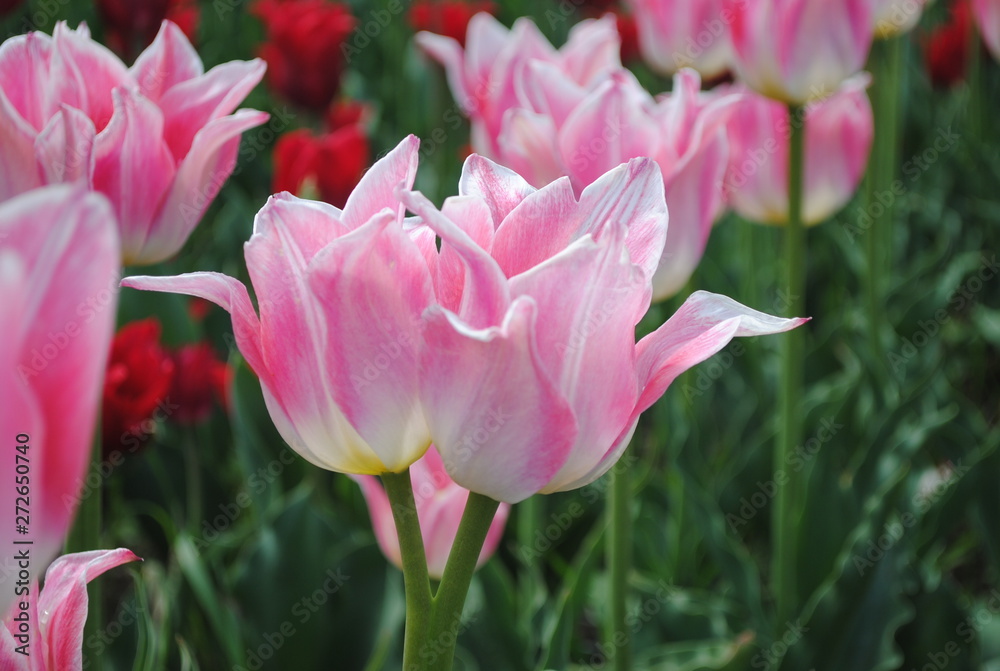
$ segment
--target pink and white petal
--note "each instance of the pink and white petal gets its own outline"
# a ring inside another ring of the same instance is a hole
[[[466,284],[466,263],[463,257],[452,244],[442,241],[440,252],[436,254],[435,272],[433,276],[435,293],[438,304],[455,313],[461,315],[470,308],[467,304],[463,309]],[[486,253],[492,248],[494,233],[492,218],[487,206],[481,198],[470,196],[459,196],[447,199],[442,208],[442,215],[452,222],[466,233],[474,244]]]
[[[159,105],[162,110],[165,124],[164,138],[176,161],[180,163],[190,150],[196,134],[211,121],[227,116],[235,110],[262,78],[266,69],[265,63],[258,58],[251,61],[230,61],[217,66],[205,74],[176,84],[162,95]]]
[[[396,189],[401,186],[405,189],[410,189],[415,179],[418,161],[419,139],[413,135],[409,135],[385,156],[377,161],[364,175],[348,198],[343,211],[343,222],[348,230],[354,230],[368,222],[371,218],[386,208],[397,214],[397,220],[402,223],[404,208],[397,197]]]
[[[440,307],[431,307],[426,316],[425,349],[421,359],[421,398],[433,438],[451,478],[462,487],[513,504],[541,490],[565,462],[578,433],[573,412],[544,368],[535,343],[537,308],[531,299],[526,297],[514,301],[502,326],[474,330]]]
[[[141,560],[132,551],[126,549],[98,550],[61,556],[49,567],[38,601],[40,639],[35,643],[43,650],[34,653],[41,652],[48,669],[82,669],[83,659],[84,629],[88,611],[87,583],[109,570],[128,562]]]
[[[713,139],[701,147],[698,153],[685,163],[684,169],[675,175],[666,190],[666,202],[672,217],[672,223],[667,232],[666,241],[658,268],[652,278],[654,300],[661,300],[674,295],[683,288],[700,262],[716,217],[723,205],[723,191],[719,186],[723,181],[728,166],[729,152],[724,130],[718,129]]]
[[[466,158],[459,184],[459,195],[480,197],[486,202],[491,211],[494,228],[498,228],[512,210],[536,190],[515,172],[485,157],[475,154]]]
[[[8,626],[6,627],[0,626],[0,671],[45,671],[44,667],[39,667],[37,661],[32,668],[35,657],[23,655],[15,650],[22,644],[15,640]],[[37,632],[32,632],[30,636],[37,641]],[[37,617],[32,617],[29,613],[29,617],[33,622],[37,621]],[[38,588],[36,583],[30,587],[33,591]],[[12,611],[8,613],[8,618],[13,617],[14,613]]]
[[[419,402],[418,373],[423,311],[435,301],[430,274],[422,254],[396,222],[392,212],[384,212],[360,228],[336,240],[317,255],[308,268],[306,280],[325,318],[331,337],[323,344],[324,356],[318,363],[328,376],[336,404],[389,471],[400,472],[422,456],[431,442]]]
[[[90,452],[90,442],[113,329],[117,294],[115,288],[120,260],[119,242],[110,206],[104,198],[79,184],[48,186],[30,192],[0,205],[0,232],[6,235],[3,246],[21,257],[25,269],[18,375],[30,388],[46,427],[44,457],[37,455],[33,475],[47,493],[34,506],[38,522],[32,525],[35,561],[40,569],[58,552],[75,511],[65,500],[77,497]],[[51,349],[58,351],[51,355],[39,355]]]
[[[510,281],[513,297],[530,296],[544,317],[544,328],[539,330],[537,337],[539,355],[550,375],[574,412],[579,433],[569,458],[546,487],[559,489],[563,482],[575,480],[590,471],[601,458],[629,420],[638,398],[636,371],[634,328],[649,306],[650,286],[642,271],[630,263],[624,249],[625,225],[620,223],[597,244],[588,236],[574,243],[563,252]]]
[[[419,192],[400,191],[399,197],[408,209],[418,215],[442,239],[442,246],[449,245],[465,264],[465,272],[459,311],[462,319],[473,328],[484,328],[499,324],[504,318],[510,303],[509,289],[503,272],[488,252],[484,249],[458,225],[447,216],[436,209],[430,201]],[[439,278],[444,275],[439,267]],[[466,207],[473,207],[465,200]]]
[[[455,100],[466,114],[476,108],[476,102],[472,97],[466,86],[465,53],[459,42],[452,38],[424,31],[420,31],[415,37],[415,41],[418,47],[444,67],[452,94]]]
[[[541,494],[549,494],[561,491],[571,491],[590,484],[607,473],[619,460],[630,443],[638,424],[638,416],[637,414],[627,426],[623,429],[610,448],[590,470],[575,480],[554,479],[550,486],[542,490]]]
[[[119,88],[114,91],[115,113],[109,124],[97,136],[94,148],[93,188],[109,197],[115,208],[122,236],[123,255],[126,264],[142,261],[151,262],[146,247],[156,213],[173,183],[176,170],[173,158],[162,139],[163,119],[159,109],[150,101],[131,89]]]
[[[498,231],[494,243],[493,255],[508,276],[515,276],[556,255],[572,242],[588,234],[600,241],[608,224],[627,223],[629,228],[626,244],[633,263],[637,265],[650,277],[657,267],[667,233],[667,209],[663,194],[663,182],[656,162],[646,158],[632,160],[606,173],[585,189],[578,200],[568,179],[564,178],[555,181],[528,197],[509,214]]]
[[[156,215],[155,222],[143,246],[134,252],[134,257],[127,262],[151,264],[167,259],[179,251],[235,167],[242,132],[265,123],[269,116],[265,113],[252,110],[241,110],[233,115],[212,121],[197,133],[190,151],[178,167],[172,185]]]
[[[133,84],[130,74],[120,59],[104,46],[90,39],[89,31],[83,25],[76,31],[70,30],[63,21],[55,25],[52,44],[53,49],[48,80],[49,85],[46,117],[52,115],[64,104],[81,109],[93,122],[99,133],[109,121],[117,105],[110,93],[117,88],[130,88]]]
[[[733,338],[781,333],[795,328],[805,323],[809,318],[784,319],[753,310],[725,296],[698,290],[690,296],[676,313],[661,327],[638,343],[636,351],[640,396],[635,411],[636,416],[651,406],[664,393],[671,382],[684,371],[709,358],[726,346]]]
[[[10,121],[18,122],[19,133],[32,136],[43,128],[54,110],[50,106],[49,88],[45,84],[48,80],[53,50],[52,37],[43,33],[34,31],[25,35],[15,36],[0,43],[0,81],[5,82],[0,95],[0,109],[5,117],[0,124],[0,132],[10,130],[4,126]]]
[[[366,475],[351,475],[351,479],[358,483],[360,487],[367,506],[374,534],[380,549],[383,554],[393,565],[402,570],[402,561],[395,523],[390,503],[382,485],[376,476]]]
[[[237,346],[249,365],[262,380],[266,381],[269,376],[261,350],[259,321],[245,286],[238,280],[220,273],[208,272],[198,272],[170,277],[134,276],[121,279],[121,286],[141,290],[182,294],[201,298],[214,303],[230,313]]]
[[[428,566],[428,573],[432,579],[440,580],[443,575],[450,553],[452,549],[470,492],[455,484],[450,482],[447,486],[438,491],[430,498],[418,505],[418,515]]]
[[[583,101],[587,94],[587,89],[566,76],[565,72],[556,64],[539,60],[534,60],[527,64],[522,77],[516,82],[518,95],[523,105],[533,111],[550,117],[557,126],[561,126],[575,107]]]
[[[182,30],[175,24],[169,21],[163,21],[154,41],[140,54],[130,69],[130,73],[139,87],[141,93],[154,102],[159,102],[164,93],[182,82],[196,78],[202,75],[204,71],[202,61]]]
[[[621,38],[618,31],[616,18],[611,15],[606,15],[600,19],[581,21],[571,29],[567,43],[560,51],[560,64],[562,69],[579,84],[585,86],[622,67],[620,58]]]
[[[34,143],[37,133],[19,114],[8,99],[4,91],[0,90],[0,203],[41,185],[42,181],[35,159]],[[0,46],[1,53],[4,46]]]
[[[543,186],[565,174],[565,169],[562,165],[557,140],[557,131],[552,119],[546,115],[536,113],[526,109],[518,108],[509,110],[504,118],[502,131],[498,139],[498,145],[505,165],[534,185]]]
[[[35,152],[40,171],[47,183],[71,182],[82,179],[89,184],[94,168],[94,149],[96,134],[94,126],[90,119],[80,110],[64,105],[39,135],[35,143]]]

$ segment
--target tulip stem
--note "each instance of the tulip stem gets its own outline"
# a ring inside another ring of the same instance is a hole
[[[65,554],[101,549],[102,506],[103,494],[102,485],[90,489],[84,493],[76,513],[76,517],[65,543]],[[84,642],[95,640],[101,629],[103,620],[101,581],[96,580],[87,585],[88,597],[88,615],[84,628]],[[99,412],[95,427],[92,445],[91,458],[88,463],[88,468],[101,463],[103,459],[102,435]],[[91,662],[95,661],[90,647],[84,645],[84,656]]]
[[[451,671],[458,635],[464,629],[461,618],[466,598],[483,546],[499,505],[498,501],[477,493],[470,493],[454,543],[433,603],[430,629],[424,645],[425,654],[421,657],[430,660],[426,667],[411,667],[434,671]],[[404,665],[407,671],[411,668]]]
[[[419,650],[427,639],[431,618],[432,599],[425,552],[408,469],[402,473],[385,473],[381,477],[391,508],[399,542],[403,570],[406,605],[403,662],[403,668],[409,670],[423,669]]]
[[[785,277],[788,317],[805,315],[805,280],[806,254],[805,233],[802,216],[803,177],[805,142],[805,109],[797,105],[789,105],[791,128],[789,163],[788,221],[785,232]],[[790,480],[776,492],[772,524],[774,536],[772,571],[778,622],[785,622],[795,606],[797,585],[796,556],[796,515],[801,512],[801,492],[804,482],[804,473],[796,473],[785,469]],[[781,359],[781,384],[779,394],[780,421],[773,468],[783,470],[800,439],[802,428],[802,379],[803,333],[801,329],[795,329],[782,336]]]
[[[885,282],[892,264],[892,244],[896,191],[893,187],[898,161],[898,118],[902,85],[902,67],[904,38],[897,36],[875,43],[872,54],[872,68],[876,74],[874,96],[875,141],[869,164],[867,199],[867,214],[875,223],[874,229],[868,231],[866,239],[869,346],[876,363],[876,371],[883,374],[885,365],[881,334],[885,322],[884,299],[886,289]]]
[[[628,577],[631,566],[632,532],[631,502],[631,472],[628,468],[615,469],[611,476],[610,517],[610,531],[608,539],[608,559],[610,566],[610,585],[611,617],[606,635],[607,646],[613,651],[613,667],[615,671],[629,671],[632,667],[631,629],[627,624]]]

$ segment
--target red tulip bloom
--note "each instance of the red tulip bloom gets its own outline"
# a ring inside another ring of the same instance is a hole
[[[173,409],[170,416],[172,420],[182,424],[194,424],[205,420],[210,414],[216,401],[225,406],[227,402],[227,389],[232,377],[232,371],[228,364],[218,359],[211,345],[206,342],[182,347],[172,354],[174,370],[173,380],[167,398]]]
[[[457,41],[464,47],[468,24],[473,15],[482,12],[495,14],[496,6],[488,0],[417,0],[411,6],[408,16],[410,24],[415,31],[427,31],[451,37]]]
[[[942,87],[952,86],[964,79],[967,70],[972,30],[972,21],[969,1],[960,0],[951,5],[948,21],[938,26],[926,36],[924,41],[925,61],[930,78],[934,85]]]
[[[268,82],[273,88],[290,101],[311,109],[321,110],[331,103],[338,91],[343,63],[341,45],[353,31],[356,21],[345,5],[324,0],[259,0],[251,10],[265,23],[268,42],[260,48],[259,54],[268,64]]]
[[[152,43],[165,19],[175,22],[189,39],[194,40],[200,16],[200,11],[195,0],[97,0],[97,8],[106,29],[105,40],[108,46],[127,60]]]
[[[153,413],[163,404],[169,412],[172,405],[166,405],[174,371],[174,363],[160,344],[160,324],[155,318],[129,323],[118,332],[112,343],[102,399],[102,432],[105,455],[126,448],[132,452],[151,434]]]
[[[278,192],[286,191],[315,197],[342,208],[370,162],[370,147],[360,119],[364,109],[359,103],[335,106],[328,116],[332,128],[329,132],[316,136],[306,129],[295,130],[282,136],[276,144],[274,152],[274,170],[273,191]]]

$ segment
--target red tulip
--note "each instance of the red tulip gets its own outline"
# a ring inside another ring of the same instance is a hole
[[[228,364],[218,359],[211,345],[206,342],[182,347],[172,354],[174,371],[171,387],[167,397],[171,410],[171,419],[182,424],[195,424],[204,420],[210,415],[216,399],[226,406],[226,394],[232,375],[232,371]]]
[[[295,130],[282,136],[276,144],[274,152],[274,170],[273,191],[278,192],[286,191],[296,194],[308,194],[341,208],[345,205],[348,197],[361,178],[370,162],[370,151],[368,139],[360,122],[364,109],[360,104],[346,104],[335,106],[328,116],[331,126],[331,131],[318,136],[306,129]]]
[[[469,22],[474,15],[480,12],[495,14],[496,6],[488,0],[417,0],[411,6],[408,16],[411,27],[416,31],[427,31],[451,37],[457,41],[464,47],[467,30]]]
[[[355,20],[346,6],[324,0],[259,0],[252,10],[265,24],[268,42],[260,48],[260,56],[268,63],[268,83],[291,102],[319,111],[329,105],[338,92],[343,59],[341,45],[354,29]]]
[[[930,78],[935,85],[943,87],[951,86],[963,80],[968,66],[969,46],[972,35],[972,20],[969,1],[960,0],[951,5],[948,21],[932,30],[924,41],[925,61]]]
[[[102,401],[102,435],[105,455],[124,447],[129,447],[132,452],[151,434],[151,420],[157,408],[163,407],[167,401],[174,371],[174,363],[159,342],[161,326],[155,317],[126,325],[118,332],[112,343]]]
[[[155,38],[163,20],[168,19],[176,23],[190,40],[194,39],[200,14],[199,8],[194,0],[97,0],[97,9],[105,27],[105,43],[127,60],[131,60],[134,55],[149,45]]]

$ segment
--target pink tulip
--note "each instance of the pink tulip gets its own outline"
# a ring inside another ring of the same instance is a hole
[[[438,580],[442,577],[449,554],[454,543],[469,493],[451,480],[436,449],[432,446],[423,456],[410,467],[410,475],[430,578]],[[356,476],[368,506],[377,542],[384,555],[396,566],[402,569],[400,549],[390,502],[378,478],[371,476]],[[501,504],[491,525],[476,566],[481,566],[494,554],[502,536],[510,508],[508,504]]]
[[[452,93],[464,112],[472,120],[472,145],[475,152],[496,159],[499,155],[498,140],[506,111],[523,106],[523,92],[518,90],[520,75],[530,63],[540,61],[554,68],[563,87],[588,90],[607,73],[620,69],[620,39],[613,15],[597,20],[583,20],[571,29],[567,45],[557,51],[528,18],[518,19],[509,31],[488,13],[480,13],[472,18],[469,24],[465,50],[454,38],[423,32],[417,34],[417,44],[445,67]]]
[[[512,504],[535,494],[581,488],[610,469],[627,445],[641,413],[659,398],[678,374],[722,349],[733,337],[782,332],[804,323],[801,319],[785,320],[758,313],[721,296],[697,291],[665,325],[636,344],[633,330],[650,305],[652,277],[660,260],[667,232],[661,172],[651,159],[635,159],[605,174],[576,196],[567,177],[536,190],[514,173],[476,155],[467,159],[457,197],[447,200],[440,212],[418,192],[400,193],[406,207],[420,217],[430,239],[441,238],[440,252],[427,251],[439,303],[427,311],[420,381],[422,403],[430,430],[448,473],[462,487]]]
[[[365,174],[342,210],[327,204],[298,199],[285,192],[271,198],[255,219],[253,236],[245,246],[246,263],[259,305],[259,320],[242,282],[222,274],[203,272],[173,277],[130,277],[122,286],[192,295],[212,301],[231,313],[236,342],[245,359],[259,377],[271,418],[288,444],[313,464],[334,471],[367,475],[402,471],[424,454],[431,441],[418,401],[418,353],[423,311],[434,302],[431,279],[422,248],[407,235],[402,225],[404,210],[394,195],[394,188],[412,186],[417,166],[418,139],[410,136]],[[422,242],[433,247],[434,238]]]
[[[44,585],[39,593],[37,580],[31,584],[28,595],[10,607],[0,630],[0,669],[7,671],[83,671],[84,628],[88,611],[87,583],[109,570],[128,562],[142,560],[128,549],[90,551],[62,556],[53,562],[46,573]],[[27,642],[27,656],[17,651]],[[27,637],[19,640],[18,635]]]
[[[705,77],[711,78],[722,74],[729,68],[731,51],[728,26],[733,20],[732,11],[723,11],[723,0],[628,0],[628,4],[636,18],[640,46],[643,57],[655,70],[665,74],[675,74],[682,68],[692,68]]]
[[[180,249],[235,166],[241,133],[266,121],[267,114],[250,110],[232,111],[262,77],[265,65],[260,61],[225,63],[206,73],[196,52],[176,25],[165,21],[157,37],[130,69],[103,46],[93,41],[85,24],[74,31],[59,22],[52,37],[36,32],[11,38],[0,46],[0,201],[39,185],[85,179],[90,187],[108,196],[119,219],[124,264],[147,264],[165,260]]]
[[[849,79],[836,94],[807,108],[806,118],[803,219],[807,225],[817,225],[842,208],[853,196],[866,169],[874,134],[873,112],[865,90],[870,80],[866,73]],[[724,188],[733,209],[745,218],[762,223],[785,224],[788,217],[788,166],[790,123],[787,107],[770,99],[747,92],[732,115],[728,128],[732,154]]]
[[[973,12],[983,40],[995,59],[1000,60],[1000,0],[972,0]]]
[[[44,569],[61,547],[72,520],[91,449],[98,403],[116,315],[116,284],[120,252],[110,206],[103,196],[87,192],[82,185],[57,185],[34,190],[0,204],[0,323],[0,432],[8,443],[0,474],[6,486],[0,488],[3,534],[9,543],[17,524],[24,524],[29,531],[17,540],[31,540],[32,573]],[[5,611],[14,598],[16,571],[0,571],[0,612]],[[27,520],[14,519],[18,494],[29,500]]]
[[[870,0],[724,0],[733,17],[730,32],[736,69],[741,80],[758,93],[783,102],[799,104],[828,96],[839,88],[842,82],[863,67],[871,45],[875,24]]]
[[[872,0],[874,12],[876,38],[887,39],[910,31],[918,24],[925,6],[929,0]]]

